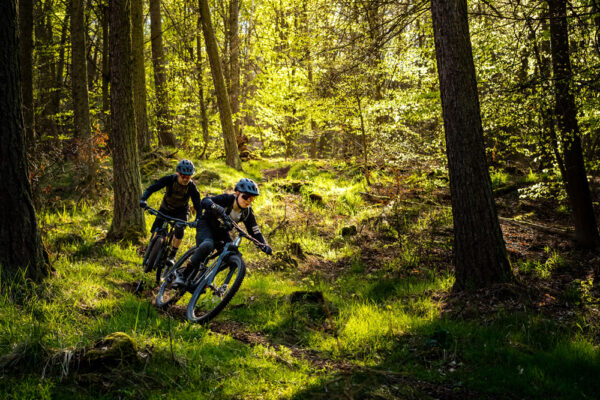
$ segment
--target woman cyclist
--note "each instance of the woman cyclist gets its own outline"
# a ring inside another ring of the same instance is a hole
[[[202,263],[215,247],[215,243],[220,241],[225,242],[231,241],[229,231],[232,227],[227,218],[235,222],[243,222],[249,234],[264,245],[263,251],[268,255],[272,255],[272,250],[261,233],[256,221],[251,205],[259,193],[257,185],[252,179],[243,178],[236,184],[234,194],[223,194],[212,197],[205,197],[202,201],[203,214],[198,217],[196,239],[197,249],[183,269],[177,272],[174,286],[184,285],[191,274]]]

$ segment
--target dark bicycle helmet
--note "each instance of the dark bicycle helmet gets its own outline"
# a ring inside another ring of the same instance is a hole
[[[235,191],[241,192],[242,193],[246,193],[254,196],[258,196],[259,192],[257,184],[252,180],[247,178],[243,178],[238,181],[238,182],[235,187]]]
[[[184,159],[180,161],[179,162],[176,168],[176,171],[183,175],[193,175],[195,171],[195,168],[193,164],[190,160]]]

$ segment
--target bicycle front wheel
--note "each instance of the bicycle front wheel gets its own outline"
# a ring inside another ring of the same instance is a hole
[[[187,317],[189,321],[200,323],[206,323],[218,315],[231,300],[240,287],[245,275],[246,268],[240,256],[231,256],[219,268],[212,281],[207,284],[200,285],[196,288],[188,305],[187,312]]]
[[[162,236],[157,236],[153,242],[148,258],[144,267],[144,272],[148,272],[155,268],[155,264],[160,257],[160,255],[165,238]]]
[[[172,267],[168,269],[164,269],[161,277],[162,281],[157,295],[155,301],[156,306],[160,308],[165,308],[177,302],[182,297],[186,289],[173,287],[173,283],[175,279],[175,272],[178,268],[182,267],[193,254],[195,250],[195,247],[190,249],[180,257]]]

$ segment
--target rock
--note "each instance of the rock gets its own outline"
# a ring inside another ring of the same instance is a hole
[[[94,369],[104,367],[110,368],[125,364],[131,365],[140,363],[141,360],[138,354],[138,346],[132,337],[122,332],[115,332],[108,335],[94,345],[94,347],[86,351],[82,357],[82,361],[86,362],[89,367]]]

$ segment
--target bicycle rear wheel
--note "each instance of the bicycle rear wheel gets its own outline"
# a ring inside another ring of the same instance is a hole
[[[208,284],[200,285],[196,288],[188,305],[187,312],[187,317],[189,321],[200,323],[206,323],[218,315],[231,300],[240,287],[245,275],[246,268],[240,256],[235,255],[228,258],[219,268],[214,277],[213,281]]]
[[[156,306],[160,308],[165,308],[177,302],[182,297],[185,292],[185,288],[174,288],[173,283],[175,279],[175,272],[178,268],[182,267],[193,254],[195,250],[195,247],[190,249],[180,257],[172,267],[168,269],[164,269],[161,277],[162,281],[157,295],[155,301]]]

